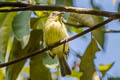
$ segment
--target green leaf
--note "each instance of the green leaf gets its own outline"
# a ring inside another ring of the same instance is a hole
[[[35,0],[36,4],[47,4],[48,0]]]
[[[31,28],[34,29],[42,29],[46,21],[47,17],[45,15],[44,17],[32,18],[31,17],[30,24]]]
[[[39,42],[41,38],[40,36],[42,35],[42,30],[34,30],[36,31],[32,31],[30,35],[31,35],[30,38],[30,39],[26,47],[23,49],[22,48],[20,41],[19,41],[16,39],[14,39],[13,46],[9,57],[9,61],[12,60],[19,58],[23,56],[29,55],[27,54],[30,53],[36,50],[37,49],[39,49]],[[16,64],[11,65],[8,67],[7,68],[7,80],[16,80],[16,79],[18,76],[20,72],[23,67],[25,62],[27,61],[25,60],[23,60],[23,61],[15,63]]]
[[[118,13],[120,13],[120,2],[118,5]]]
[[[93,80],[94,74],[95,72],[96,74],[96,70],[94,64],[95,53],[98,51],[99,51],[99,49],[95,40],[93,38],[91,42],[92,43],[90,43],[85,52],[83,56],[82,57],[80,65],[80,72],[84,73],[82,74],[84,75],[79,78],[82,80]]]
[[[110,64],[104,65],[99,65],[99,69],[101,73],[102,71],[103,77],[105,75],[107,71],[109,71],[114,64],[114,63]]]
[[[1,27],[0,29],[0,33],[3,33],[1,34],[0,35],[0,40],[1,38],[0,43],[0,62],[4,62],[4,58],[6,53],[8,41],[10,34],[10,28],[8,27]]]
[[[7,70],[6,80],[16,80],[16,79],[18,76],[21,70],[24,65],[24,64],[26,61],[27,60],[23,60],[23,61],[15,63],[16,64],[10,65],[11,66],[7,67],[6,72]],[[25,55],[25,53],[22,49],[21,43],[16,39],[14,39],[13,45],[12,49],[10,53],[9,60],[7,61],[10,61],[21,57]],[[18,47],[18,45],[19,45],[19,46]]]
[[[83,29],[81,28],[77,28],[73,27],[71,28],[72,30],[73,31],[77,33],[79,33],[83,31]]]
[[[7,48],[8,42],[11,32],[11,24],[13,19],[16,14],[16,12],[13,12],[9,13],[0,13],[0,34],[1,32],[0,36],[0,40],[1,38],[0,43],[0,62],[3,62],[4,60],[4,56],[5,58]]]
[[[92,16],[88,14],[80,14],[74,13],[70,13],[70,17],[69,17],[68,21],[73,24],[78,24],[83,25],[87,27],[92,27],[95,23],[95,22]]]
[[[42,29],[46,20],[46,16],[45,18],[31,18],[30,25],[32,29]]]
[[[78,24],[79,22],[79,25],[83,25],[87,27],[92,27],[96,25],[97,24],[98,24],[104,20],[102,17],[94,16],[86,14],[80,14],[74,13],[70,13],[70,17],[69,17],[68,21],[73,24]],[[104,26],[103,26],[99,28],[94,30],[93,32],[92,30],[92,33],[95,38],[103,49],[104,47]]]
[[[57,0],[48,0],[48,4],[51,5],[55,5],[56,1]]]
[[[18,13],[15,12],[12,12],[8,13],[0,13],[0,26],[3,27],[1,26],[6,27],[11,27],[14,16]]]
[[[6,2],[16,2],[16,0],[6,0]]]
[[[52,80],[51,77],[49,69],[44,66],[43,63],[42,56],[40,54],[36,56],[31,58],[30,67],[30,74],[31,80],[42,80],[40,79],[45,80]]]
[[[104,47],[104,43],[105,37],[104,30],[104,26],[103,26],[99,28],[94,30],[93,32],[92,30],[92,33],[95,38],[103,49]],[[104,20],[102,17],[94,16],[93,16],[95,23],[95,25],[98,24]]]
[[[61,5],[72,6],[73,2],[72,4],[72,0],[56,0],[56,5]]]
[[[35,56],[31,58],[30,59],[30,77],[32,80],[36,80],[40,79],[45,80],[51,80],[51,76],[48,68],[44,66],[46,65],[43,64],[43,56],[44,55],[40,54]],[[38,43],[42,42],[42,37],[43,33],[42,35],[42,30],[35,30],[37,29],[41,29],[44,23],[46,18],[32,18],[31,21],[31,28],[33,29],[30,40],[31,43],[29,43],[30,48],[31,46],[30,51],[32,51],[30,52],[35,51],[42,47],[41,45],[43,45]]]
[[[29,40],[30,32],[30,21],[31,11],[25,11],[23,12],[22,12],[15,16],[14,21],[13,19],[12,27],[14,34],[17,39],[17,40],[21,41],[22,47],[23,48],[26,46]]]
[[[104,26],[101,27],[93,31],[92,32],[93,35],[103,49],[104,47],[104,43],[105,37],[104,30]],[[98,24],[103,21],[104,21],[104,18],[100,16],[93,16],[94,21],[94,25]],[[93,8],[97,10],[101,10],[101,6],[98,5],[94,3],[94,0],[91,0],[91,4]]]
[[[31,80],[42,80],[40,79],[45,80],[52,80],[51,77],[48,67],[47,69],[43,63],[43,59],[41,54],[38,55],[34,56],[30,58],[30,76]],[[30,41],[31,39],[31,50],[32,48],[31,52],[38,50],[40,47],[43,47],[39,45],[39,43],[42,39],[42,30],[35,30],[33,31],[32,32],[31,37]]]
[[[4,20],[8,13],[0,13],[0,27],[1,25],[4,21]]]

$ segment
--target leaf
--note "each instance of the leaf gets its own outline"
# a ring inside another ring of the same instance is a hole
[[[72,74],[71,75],[67,75],[67,77],[73,77],[78,79],[84,74],[82,72],[78,72],[74,70],[72,70]]]
[[[55,5],[56,1],[57,0],[48,0],[48,4],[51,5]]]
[[[79,33],[83,31],[83,29],[81,28],[77,28],[73,27],[71,28],[72,30],[73,31],[77,33]]]
[[[31,11],[25,11],[23,12],[22,12],[15,16],[14,21],[13,19],[12,27],[14,34],[17,39],[17,40],[21,41],[22,47],[23,48],[26,46],[29,40],[30,32],[30,21]]]
[[[3,70],[4,69],[0,69],[0,80],[5,80],[5,74]]]
[[[42,29],[47,18],[45,17],[43,18],[31,18],[30,25],[32,29]]]
[[[35,0],[36,4],[47,4],[47,0]]]
[[[46,65],[43,64],[43,56],[44,55],[40,54],[35,56],[31,58],[30,59],[30,78],[33,80],[41,79],[44,80],[51,80],[51,76],[48,68],[44,66]],[[30,42],[32,43],[29,43],[30,48],[31,47],[29,51],[32,52],[37,50],[41,47],[43,47],[41,45],[43,44],[38,44],[42,41],[42,37],[43,33],[42,35],[42,30],[37,30],[35,29],[40,29],[42,26],[44,22],[44,17],[43,19],[41,18],[32,18],[31,21],[31,26],[33,30],[31,34]]]
[[[0,35],[0,40],[1,38],[0,43],[0,62],[4,62],[4,58],[6,53],[8,40],[10,35],[9,36],[10,32],[10,28],[8,27],[1,27],[0,29],[0,33],[3,33],[1,34]]]
[[[39,45],[38,41],[39,42],[41,38],[40,36],[42,35],[41,30],[34,30],[36,31],[32,31],[30,35],[31,35],[30,38],[30,39],[26,47],[23,49],[22,48],[20,41],[19,41],[15,38],[14,40],[12,49],[9,57],[9,61],[12,60],[19,58],[23,56],[29,55],[27,54],[32,52],[37,48],[38,50],[39,47],[35,45]],[[8,68],[7,66],[7,80],[16,80],[16,79],[18,76],[20,72],[23,67],[25,62],[26,62],[26,60],[22,60],[24,61],[21,61],[9,66]]]
[[[73,22],[77,24],[78,23],[81,25],[83,25],[87,27],[92,27],[99,23],[103,21],[103,18],[102,17],[94,16],[86,14],[80,14],[74,13],[70,13],[70,18],[69,19],[71,20],[67,20],[71,22],[70,23],[72,22],[73,24]],[[103,49],[104,47],[104,27],[105,26],[101,27],[93,31],[92,32],[93,35]]]
[[[47,12],[49,11],[34,11],[35,15],[39,16],[38,17],[38,18],[42,18],[47,17],[50,12],[51,11]]]
[[[68,6],[72,6],[72,0],[56,0],[56,5],[63,5]]]
[[[31,80],[42,80],[40,79],[45,80],[52,80],[51,77],[50,73],[48,68],[47,68],[43,65],[42,56],[41,55],[37,55],[37,56],[31,58],[30,69],[30,74]]]
[[[3,62],[4,61],[4,57],[5,57],[8,43],[8,40],[10,36],[11,32],[11,24],[13,19],[16,14],[16,12],[13,12],[9,13],[0,13],[0,33],[3,33],[1,34],[0,35],[0,40],[1,38],[0,43],[0,62]]]
[[[12,12],[8,13],[0,13],[0,26],[9,27],[11,27],[12,23],[12,21],[14,17],[16,14],[16,12]]]
[[[103,49],[104,49],[104,43],[105,37],[104,30],[104,26],[101,27],[93,31],[92,32],[93,35]],[[95,24],[94,25],[98,24],[103,21],[104,21],[104,18],[100,16],[93,16],[94,22]],[[91,4],[93,8],[97,10],[101,10],[101,6],[94,3],[94,0],[91,0]]]
[[[93,35],[103,49],[104,47],[104,43],[105,37],[104,30],[104,26],[101,27],[93,31],[92,32]],[[103,21],[103,18],[102,17],[94,16],[93,16],[95,23],[95,25]]]
[[[100,71],[103,75],[104,76],[105,75],[107,71],[109,71],[114,64],[114,63],[110,64],[104,65],[99,65],[99,69]]]
[[[21,70],[24,65],[24,64],[26,61],[27,60],[23,60],[23,61],[15,63],[16,64],[10,65],[11,66],[7,67],[6,71],[7,71],[6,79],[9,80],[16,80],[16,79],[18,76]],[[22,49],[21,43],[16,39],[14,39],[13,45],[12,49],[10,53],[9,60],[7,61],[10,61],[16,59],[25,55],[25,53]],[[19,46],[18,47],[18,45],[19,45]]]
[[[17,79],[18,80],[29,80],[29,74],[30,70],[29,65],[28,65],[24,67],[21,72]]]
[[[0,13],[0,27],[1,25],[4,21],[4,20],[8,13]]]
[[[35,14],[40,17],[44,15],[44,12],[42,11],[35,11]]]
[[[96,42],[94,38],[93,38],[91,42],[87,48],[83,56],[82,57],[80,65],[80,72],[84,73],[82,74],[84,75],[79,78],[82,80],[92,80],[95,72],[96,72],[96,70],[94,64],[95,53],[98,51],[99,51],[99,49]]]
[[[69,17],[68,21],[73,24],[80,24],[85,26],[88,27],[92,27],[95,23],[95,22],[92,16],[87,14],[80,14],[74,13],[70,13],[70,17]],[[73,23],[73,22],[74,22],[75,23]]]
[[[120,2],[118,5],[118,13],[120,13]]]
[[[45,80],[52,80],[51,77],[48,67],[47,69],[43,63],[42,55],[40,54],[35,56],[34,56],[30,58],[30,76],[31,80],[42,80],[40,79]],[[32,51],[31,52],[35,51],[39,49],[40,47],[39,43],[42,39],[42,30],[34,30],[31,35],[32,35],[31,38],[32,43],[31,44],[33,43],[35,45],[31,45],[31,47]]]
[[[16,0],[6,0],[6,2],[16,2]]]

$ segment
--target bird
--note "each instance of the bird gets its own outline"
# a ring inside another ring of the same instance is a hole
[[[63,12],[55,11],[53,11],[48,17],[48,18],[43,28],[44,42],[46,46],[49,46],[54,44],[59,41],[63,40],[67,38],[69,38],[69,36],[67,32],[66,26],[65,25],[62,21],[62,16]],[[48,52],[52,59],[53,58],[54,58],[56,55],[59,62],[60,70],[61,74],[63,77],[67,75],[70,75],[71,73],[71,71],[68,64],[67,65],[66,56],[68,55],[69,51],[69,42],[65,42],[67,43],[61,45],[49,50]]]

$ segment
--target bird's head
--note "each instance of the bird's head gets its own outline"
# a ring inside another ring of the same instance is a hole
[[[49,17],[50,19],[57,20],[61,20],[62,14],[65,14],[62,12],[55,11],[51,13]]]

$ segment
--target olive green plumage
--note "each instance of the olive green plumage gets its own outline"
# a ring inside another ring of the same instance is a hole
[[[51,13],[46,22],[43,31],[44,29],[43,33],[44,31],[44,41],[47,46],[50,45],[52,45],[57,42],[61,40],[65,40],[64,39],[69,37],[69,36],[68,34],[65,26],[61,19],[61,12],[56,12],[58,11]],[[71,71],[65,59],[65,57],[68,53],[69,49],[69,43],[65,43],[65,47],[64,48],[64,44],[52,49],[49,51],[49,54],[53,59],[56,54],[58,59],[60,65],[61,75],[64,76],[68,74],[71,74]]]

